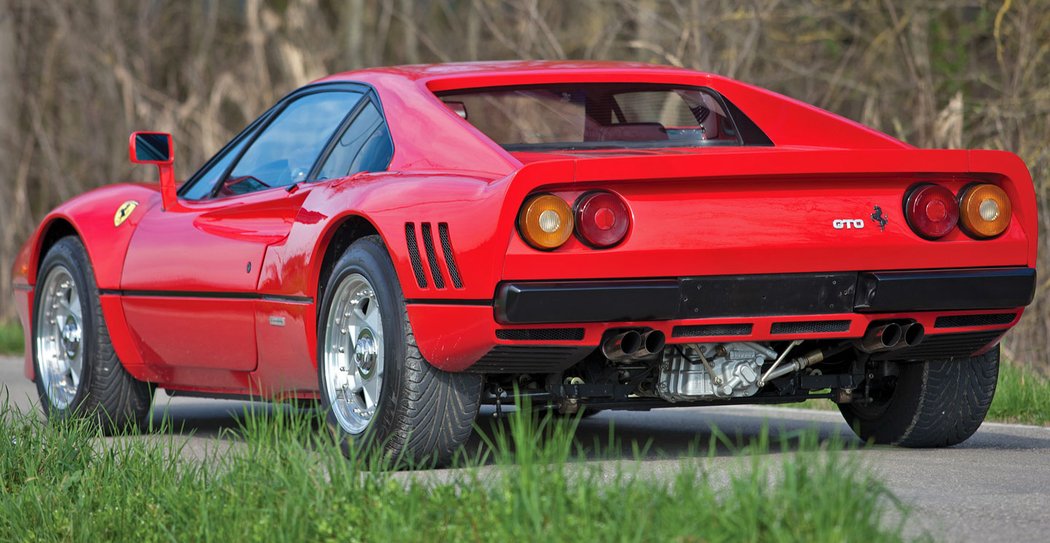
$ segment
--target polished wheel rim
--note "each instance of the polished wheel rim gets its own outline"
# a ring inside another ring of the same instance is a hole
[[[384,338],[379,304],[373,287],[365,277],[356,273],[348,276],[339,283],[328,312],[324,348],[324,374],[326,390],[334,414],[343,431],[353,434],[360,434],[365,430],[375,414],[381,393],[384,370]]]
[[[49,271],[39,292],[42,297],[39,320],[35,339],[42,383],[51,404],[58,409],[67,409],[72,402],[80,385],[83,367],[83,314],[77,285],[66,267],[59,265]]]

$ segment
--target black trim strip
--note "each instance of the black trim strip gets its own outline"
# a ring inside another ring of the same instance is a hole
[[[34,285],[15,283],[17,284],[12,284],[13,289],[17,291],[21,291],[32,292],[34,289]]]
[[[115,295],[125,297],[150,297],[173,298],[195,298],[241,300],[255,300],[288,303],[312,303],[314,298],[308,297],[266,294],[243,292],[220,292],[186,291],[135,290],[100,289],[100,295]]]
[[[864,272],[859,275],[855,305],[856,312],[890,312],[920,310],[931,311],[998,309],[1010,309],[1026,306],[1032,302],[1036,286],[1036,270],[1029,268],[986,268],[980,269],[912,271]]]
[[[449,305],[472,306],[484,306],[491,307],[493,304],[493,300],[487,299],[449,299],[428,298],[424,299],[406,299],[405,304],[428,305]]]
[[[686,277],[666,279],[583,281],[536,281],[501,283],[496,292],[495,313],[497,322],[509,324],[645,321],[720,317],[735,318],[763,316],[999,309],[1011,309],[1028,305],[1033,300],[1036,270],[1027,268],[985,268],[916,271],[860,272]],[[799,333],[801,324],[775,324],[771,333]],[[828,327],[826,320],[810,326]],[[833,329],[809,331],[845,331]],[[849,323],[837,322],[839,328]]]

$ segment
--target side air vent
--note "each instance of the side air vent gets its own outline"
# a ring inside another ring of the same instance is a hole
[[[938,317],[935,322],[935,328],[952,328],[1001,325],[1005,325],[1011,323],[1016,317],[1016,313],[1006,313],[1004,314],[988,314],[968,315],[946,316]]]
[[[425,273],[423,269],[416,236],[414,223],[405,223],[405,233],[407,245],[415,279],[419,288],[427,288],[428,285]]]
[[[536,328],[534,329],[502,329],[496,330],[496,338],[504,340],[529,341],[578,341],[584,338],[584,328]]]
[[[432,277],[436,288],[441,289],[445,289],[445,282],[440,269],[434,245],[431,223],[421,223],[423,241]]]
[[[423,248],[425,252],[427,263],[426,269],[424,266],[419,244],[416,234],[415,223],[405,223],[405,232],[410,259],[417,284],[420,288],[428,288],[427,270],[434,285],[438,289],[446,289],[445,273],[446,269],[453,286],[457,288],[463,288],[463,282],[452,245],[448,223],[438,223],[437,233],[441,246],[444,263],[439,259],[432,223],[426,222],[420,224]]]
[[[698,337],[721,336],[743,336],[750,335],[753,328],[752,324],[712,324],[710,325],[697,325],[675,326],[672,331],[672,337]]]
[[[439,223],[438,228],[440,241],[451,280],[455,288],[462,288],[463,286],[458,267],[452,247],[447,223]]]
[[[784,322],[774,323],[771,328],[770,334],[786,334],[819,333],[845,332],[849,330],[850,320],[836,320],[834,321],[816,321]]]

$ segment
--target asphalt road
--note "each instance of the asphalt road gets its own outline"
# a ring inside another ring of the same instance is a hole
[[[949,449],[915,450],[877,447],[856,451],[863,463],[875,472],[896,495],[915,508],[909,532],[916,534],[927,531],[940,541],[1008,541],[1012,543],[1050,540],[1050,428],[987,423],[966,443]],[[715,426],[739,444],[755,439],[766,425],[774,439],[802,429],[815,428],[825,441],[836,436],[857,443],[837,413],[746,406],[740,407],[684,408],[639,412],[602,413],[581,422],[577,437],[584,444],[607,441],[609,424],[614,424],[617,438],[624,444],[625,458],[632,459],[630,442],[650,443],[642,472],[657,476],[673,473],[695,442],[707,443]],[[245,409],[268,409],[265,405],[230,401],[171,398],[160,392],[155,403],[154,418],[168,417],[180,431],[178,438],[185,440],[184,454],[195,455],[238,446],[223,429],[235,428]],[[21,376],[21,358],[0,357],[0,385],[7,388],[12,406],[22,410],[38,410],[35,386]],[[721,450],[718,456],[701,460],[710,470],[735,469],[739,466],[728,450]],[[169,439],[173,436],[152,435],[140,439]],[[770,453],[771,459],[782,453]]]

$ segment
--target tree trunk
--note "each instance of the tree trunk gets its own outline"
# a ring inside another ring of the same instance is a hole
[[[0,0],[0,166],[7,176],[13,176],[18,169],[16,163],[16,136],[18,132],[18,86],[20,82],[16,71],[17,53],[15,36],[14,13],[12,0]],[[13,305],[6,302],[12,297],[10,267],[20,241],[17,235],[21,233],[21,224],[3,224],[3,236],[0,239],[0,301],[0,322],[14,318]],[[24,188],[24,184],[17,184],[9,177],[0,181],[0,204],[6,223],[14,219],[12,205],[19,200],[25,202],[24,193],[20,198],[13,192]]]

